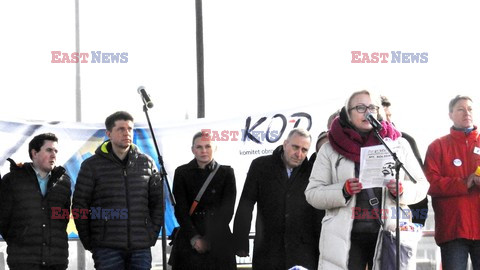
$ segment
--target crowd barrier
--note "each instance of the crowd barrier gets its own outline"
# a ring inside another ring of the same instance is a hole
[[[431,231],[424,231],[423,236],[418,245],[417,256],[417,270],[441,270],[440,259],[440,251],[433,238],[435,232]],[[77,239],[69,239],[69,265],[68,270],[89,270],[94,269],[93,262],[90,252],[84,250],[81,242]],[[152,270],[163,270],[162,253],[162,245],[160,238],[152,249]],[[6,261],[6,244],[2,239],[0,242],[0,270],[7,270],[8,268]],[[251,257],[237,257],[237,263],[238,269],[251,269]],[[250,237],[250,249],[253,247],[253,233]],[[167,245],[167,258],[168,258],[171,248]],[[250,254],[252,254],[252,250],[250,250]]]

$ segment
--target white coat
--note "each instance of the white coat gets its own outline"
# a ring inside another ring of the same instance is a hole
[[[332,270],[343,269],[348,269],[348,258],[350,247],[350,239],[353,222],[353,209],[356,204],[356,196],[352,196],[347,202],[343,195],[342,190],[346,180],[355,177],[355,165],[353,161],[347,159],[332,148],[331,144],[327,142],[319,151],[305,193],[307,201],[316,208],[327,210],[322,222],[322,228],[319,245],[320,254],[318,269]],[[398,142],[399,146],[396,150],[392,149],[412,176],[418,181],[415,185],[401,169],[399,177],[404,189],[399,201],[400,208],[408,209],[407,205],[416,203],[425,198],[429,185],[407,141],[399,137]],[[384,186],[381,209],[390,209],[384,220],[385,228],[395,232],[396,224],[396,219],[392,219],[392,209],[395,209],[395,199]],[[380,236],[375,250],[373,270],[379,269],[381,246]],[[414,270],[416,265],[412,262]]]

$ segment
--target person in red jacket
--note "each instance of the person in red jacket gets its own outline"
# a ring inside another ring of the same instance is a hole
[[[480,177],[475,175],[475,170],[480,164],[480,143],[478,129],[473,123],[472,98],[458,95],[449,102],[449,116],[453,123],[449,134],[433,141],[428,148],[425,159],[425,170],[430,186],[428,194],[432,196],[432,203],[435,214],[435,242],[440,245],[443,269],[466,269],[469,253],[472,261],[473,269],[480,269]]]

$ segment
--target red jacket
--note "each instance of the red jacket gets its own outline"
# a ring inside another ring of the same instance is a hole
[[[474,129],[470,134],[466,135],[464,132],[451,129],[450,134],[435,140],[430,145],[427,151],[425,159],[425,172],[430,185],[428,194],[432,196],[432,203],[435,214],[435,241],[439,244],[456,239],[461,238],[473,240],[480,240],[480,186],[474,186],[468,190],[465,181],[476,169],[480,164],[480,146],[479,135],[476,125]]]

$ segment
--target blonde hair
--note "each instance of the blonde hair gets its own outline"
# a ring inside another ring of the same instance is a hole
[[[363,94],[365,94],[369,96],[373,104],[377,106],[381,107],[381,101],[380,96],[370,91],[364,89],[364,90],[357,91],[352,93],[346,101],[345,106],[346,113],[349,121],[351,122],[351,117],[350,112],[351,106],[351,102],[355,96]],[[380,113],[380,109],[379,111],[376,113]]]

